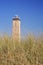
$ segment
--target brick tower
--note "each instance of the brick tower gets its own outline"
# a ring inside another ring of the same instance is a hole
[[[18,16],[15,16],[12,20],[12,36],[14,41],[20,41],[20,20]]]

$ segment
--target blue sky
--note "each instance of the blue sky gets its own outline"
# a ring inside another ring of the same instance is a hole
[[[12,31],[12,17],[15,17],[13,16],[18,15],[20,17],[21,21],[21,34],[22,36],[31,32],[35,34],[42,32],[43,32],[43,0],[0,0],[0,32],[1,34],[6,33],[10,35],[11,35]]]

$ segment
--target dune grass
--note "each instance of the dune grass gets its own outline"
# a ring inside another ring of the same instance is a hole
[[[33,36],[29,36],[26,38],[24,38],[26,39],[20,42],[21,43],[16,42],[16,43],[13,41],[11,37],[7,36],[2,37],[2,39],[0,36],[0,65],[43,65],[43,35],[41,36],[40,36],[36,38]]]

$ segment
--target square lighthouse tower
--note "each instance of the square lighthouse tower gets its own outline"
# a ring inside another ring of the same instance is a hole
[[[14,41],[20,41],[20,18],[17,16],[15,16],[12,20],[12,37]]]

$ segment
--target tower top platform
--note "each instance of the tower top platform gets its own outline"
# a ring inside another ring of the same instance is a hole
[[[15,15],[17,16],[13,17],[12,21],[13,20],[20,20],[19,16]]]

